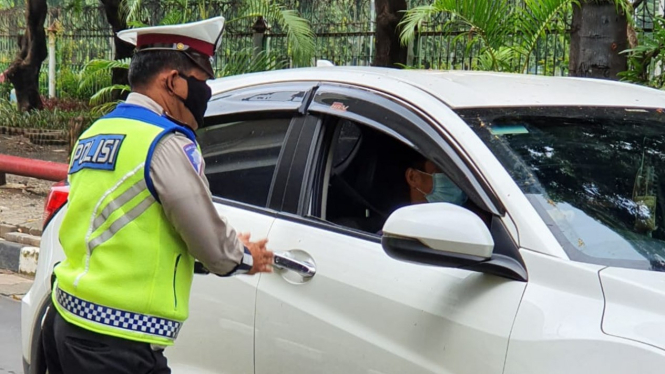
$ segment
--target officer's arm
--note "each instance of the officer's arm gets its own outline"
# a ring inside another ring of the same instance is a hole
[[[186,244],[191,255],[203,263],[208,270],[219,275],[233,275],[249,271],[252,266],[252,256],[239,240],[234,229],[216,211],[210,194],[207,180],[203,172],[204,166],[202,157],[194,145],[188,138],[178,135],[167,135],[156,147],[150,165],[150,176],[157,194],[167,217]]]

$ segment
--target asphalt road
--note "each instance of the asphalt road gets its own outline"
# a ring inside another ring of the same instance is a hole
[[[20,319],[20,303],[0,296],[0,374],[23,374],[21,354]]]

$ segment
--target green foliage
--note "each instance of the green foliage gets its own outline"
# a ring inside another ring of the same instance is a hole
[[[58,71],[56,85],[56,89],[58,93],[58,97],[65,99],[73,99],[77,100],[88,101],[94,94],[98,88],[110,84],[111,79],[110,75],[99,75],[94,81],[89,84],[84,84],[81,82],[82,78],[82,73],[76,73],[67,68]]]
[[[560,33],[565,30],[566,26],[560,16],[566,13],[572,4],[579,5],[578,0],[525,0],[525,7],[517,9],[512,32],[518,37],[513,47],[519,56],[525,59],[525,63],[521,69],[522,72],[526,72],[528,67],[528,61],[536,48],[539,40],[549,32],[556,31]]]
[[[11,83],[7,80],[5,82],[1,83],[0,84],[0,100],[9,100],[11,91],[13,87]]]
[[[57,96],[64,98],[80,98],[79,91],[79,75],[66,68],[61,70],[57,74],[56,85],[59,95]]]
[[[0,10],[9,9],[16,7],[19,2],[20,1],[14,0],[0,0]]]
[[[282,6],[274,4],[267,0],[247,0],[242,7],[238,17],[227,21],[227,24],[238,23],[243,20],[252,20],[261,16],[276,23],[287,34],[289,56],[291,56],[295,64],[310,65],[315,49],[314,34],[306,20],[298,16],[296,11],[286,9]],[[231,54],[218,73],[218,77],[283,68],[287,65],[277,54],[263,51],[255,55],[252,47],[241,49]],[[192,7],[188,0],[171,0],[163,2],[163,6],[169,10],[159,21],[159,25],[178,24],[210,17],[205,1],[197,2],[198,7]],[[129,59],[118,61],[99,59],[94,59],[86,64],[79,77],[79,90],[86,90],[106,77],[110,77],[112,69],[119,68],[127,69],[130,63]],[[90,105],[94,106],[93,111],[98,114],[112,110],[119,101],[114,100],[118,91],[123,92],[129,92],[131,87],[124,85],[111,85],[110,79],[107,84],[99,87],[95,94],[90,97]],[[140,27],[147,26],[146,21],[150,21],[150,16],[140,0],[124,0],[121,9],[131,27]]]
[[[310,66],[315,49],[315,45],[314,40],[315,36],[310,26],[308,21],[300,17],[296,11],[286,9],[282,6],[266,0],[247,0],[240,13],[240,16],[229,21],[230,24],[245,19],[254,19],[261,17],[272,23],[277,25],[284,30],[287,36],[288,53],[293,59],[295,64],[299,66]]]
[[[440,31],[447,33],[456,33],[455,42],[461,42],[465,47],[465,53],[477,48],[478,52],[468,68],[484,70],[527,72],[529,65],[529,61],[542,38],[553,31],[564,32],[565,28],[564,15],[568,12],[572,4],[577,4],[578,0],[524,0],[524,7],[518,7],[510,0],[435,0],[432,4],[416,7],[408,11],[400,24],[402,41],[405,45],[416,36],[416,29],[422,30],[425,25],[436,17],[443,18]]]
[[[310,66],[315,50],[315,35],[310,26],[309,21],[299,16],[298,11],[287,9],[283,6],[267,0],[247,0],[242,2],[238,16],[226,20],[227,25],[233,25],[249,20],[253,22],[257,17],[262,17],[272,24],[285,32],[287,40],[287,53],[297,66]],[[170,0],[162,2],[164,8],[170,10],[159,20],[158,25],[169,25],[190,22],[211,17],[210,8],[205,0],[193,2],[186,0]],[[147,9],[141,6],[142,0],[124,0],[122,9],[127,18],[128,25],[132,27],[142,27],[149,26],[144,22],[150,19]]]
[[[121,85],[117,84],[102,88],[90,98],[90,105],[99,106],[112,101],[116,91],[120,91],[121,94],[125,92],[129,92],[131,88],[127,85]]]
[[[119,60],[114,60],[94,59],[87,63],[79,74],[79,89],[83,91],[88,91],[93,90],[93,94],[87,97],[89,98],[94,95],[95,92],[104,87],[111,85],[111,77],[113,69],[129,69],[130,58]]]
[[[85,124],[89,124],[99,117],[85,108],[68,110],[63,110],[57,107],[51,109],[37,110],[26,112],[19,112],[15,105],[5,100],[0,100],[0,126],[37,129],[60,130],[67,130],[71,120],[75,118],[82,118]]]
[[[217,77],[221,77],[272,70],[286,68],[286,64],[282,59],[281,61],[276,53],[267,53],[265,50],[260,52],[254,57],[254,50],[252,47],[243,49],[231,56],[231,57],[223,66],[221,70],[217,73]]]
[[[300,66],[310,66],[316,48],[315,43],[315,35],[310,26],[309,21],[299,16],[297,11],[287,9],[283,6],[267,0],[246,0],[240,10],[240,15],[236,18],[228,20],[227,23],[231,24],[248,19],[254,20],[259,17],[262,17],[269,22],[273,24],[272,27],[277,26],[285,32],[287,37],[287,54],[292,58],[295,65]]]
[[[104,114],[113,109],[118,102],[113,99],[118,90],[122,93],[131,91],[129,85],[114,85],[110,82],[113,69],[129,69],[130,58],[119,60],[108,60],[96,59],[87,63],[79,75],[79,90],[87,92],[94,88],[94,93],[88,96],[90,105],[94,107],[92,111],[96,114]],[[101,86],[100,82],[105,82]]]
[[[665,19],[661,16],[655,16],[653,20],[653,31],[649,33],[640,32],[638,36],[639,44],[634,48],[621,52],[628,54],[628,70],[619,74],[621,80],[633,83],[641,84],[660,89],[663,89],[665,85],[665,71],[664,73],[665,56],[662,51],[665,46]]]

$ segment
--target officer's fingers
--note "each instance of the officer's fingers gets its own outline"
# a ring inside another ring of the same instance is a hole
[[[263,239],[255,242],[251,242],[254,244],[258,247],[264,250],[265,250],[266,242],[267,244],[267,239]]]
[[[243,245],[248,246],[249,244],[249,234],[245,233],[241,233],[237,234],[237,236],[241,243],[243,243]]]

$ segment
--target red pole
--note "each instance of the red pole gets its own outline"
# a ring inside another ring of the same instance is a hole
[[[68,165],[63,163],[58,163],[18,157],[0,154],[0,174],[5,173],[54,181],[59,181],[67,179]]]

